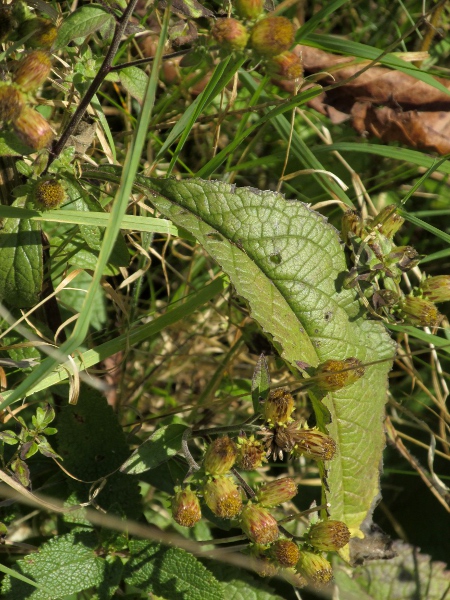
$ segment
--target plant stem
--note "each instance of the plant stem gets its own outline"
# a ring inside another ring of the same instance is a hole
[[[81,99],[77,108],[59,139],[55,143],[50,153],[47,165],[43,173],[45,175],[53,161],[58,157],[64,148],[71,134],[73,133],[83,117],[92,99],[98,90],[111,69],[112,62],[118,50],[120,42],[126,28],[129,19],[138,1],[139,0],[131,0],[118,21],[115,30],[112,42],[101,66],[86,93]]]
[[[116,72],[125,68],[147,64],[148,64],[154,61],[154,57],[148,57],[140,59],[117,65],[111,66],[109,72]],[[191,49],[189,48],[181,50],[168,54],[162,56],[162,60],[169,60],[187,54]]]

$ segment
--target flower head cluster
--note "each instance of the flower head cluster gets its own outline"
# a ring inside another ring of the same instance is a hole
[[[13,5],[13,9],[7,13],[3,12],[8,19],[9,26],[2,34],[3,38],[18,39],[24,38],[24,44],[29,51],[25,51],[20,54],[12,70],[11,79],[0,83],[0,121],[6,125],[10,125],[20,140],[34,150],[40,150],[49,146],[53,138],[53,132],[47,120],[30,105],[30,95],[36,93],[49,76],[51,68],[50,50],[56,38],[57,30],[53,23],[46,19],[31,16],[26,11],[22,12]]]
[[[293,24],[288,18],[280,16],[264,16],[264,0],[237,0],[234,4],[238,18],[229,17],[217,20],[211,30],[212,37],[224,51],[241,51],[248,49],[258,60],[263,62],[266,71],[278,79],[299,80],[303,74],[303,69],[301,57],[290,50],[295,41],[295,30]]]
[[[364,219],[354,211],[348,211],[344,214],[342,222],[342,238],[348,249],[354,265],[344,278],[343,286],[347,289],[356,288],[367,307],[367,298],[371,301],[368,307],[371,313],[380,315],[383,319],[394,320],[399,318],[407,323],[421,327],[432,327],[438,324],[442,317],[434,303],[450,301],[450,276],[445,275],[425,278],[412,293],[406,296],[400,287],[403,274],[416,267],[422,258],[413,246],[397,246],[393,238],[405,221],[397,206],[393,204],[382,209],[377,216]]]

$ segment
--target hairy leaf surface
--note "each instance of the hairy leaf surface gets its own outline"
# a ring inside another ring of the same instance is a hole
[[[8,218],[3,221],[0,231],[0,301],[3,301],[16,308],[29,308],[38,302],[42,286],[43,274],[43,267],[41,233],[40,224],[28,219]],[[19,198],[13,203],[13,207],[24,207],[26,198]]]
[[[240,189],[225,183],[196,180],[150,179],[147,184],[154,190],[152,202],[161,213],[192,233],[230,277],[238,293],[248,301],[254,317],[273,338],[284,359],[295,368],[298,360],[314,366],[328,359],[358,358],[365,363],[381,362],[367,366],[365,376],[353,385],[328,395],[324,401],[332,416],[329,432],[338,443],[338,455],[328,465],[328,484],[327,499],[331,504],[330,513],[332,518],[344,520],[355,535],[360,535],[359,528],[379,493],[379,470],[384,443],[383,422],[388,372],[394,352],[394,346],[382,324],[365,319],[356,292],[342,289],[342,277],[346,269],[345,258],[337,232],[322,216],[298,201],[287,201],[279,194],[246,188]],[[138,185],[146,182],[145,178],[138,178]]]

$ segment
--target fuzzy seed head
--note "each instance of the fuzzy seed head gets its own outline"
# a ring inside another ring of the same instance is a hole
[[[297,570],[312,584],[318,586],[323,586],[331,582],[333,578],[333,574],[331,565],[328,560],[321,555],[303,550],[300,553],[300,558],[297,564]]]
[[[317,386],[320,390],[325,392],[336,391],[352,384],[362,377],[365,373],[365,369],[360,360],[353,357],[342,360],[328,360],[317,367],[315,374],[317,378]]]
[[[436,306],[430,301],[426,299],[412,296],[406,296],[399,302],[399,311],[401,316],[410,324],[422,327],[432,327],[437,324],[441,317]]]
[[[236,484],[230,478],[223,476],[214,478],[205,484],[203,491],[203,496],[206,504],[215,515],[221,518],[231,519],[237,516],[242,511],[242,499],[240,491]]]
[[[237,447],[234,441],[227,436],[223,436],[213,441],[208,448],[204,457],[203,466],[206,473],[213,475],[223,475],[228,472],[233,467],[237,457]]]
[[[18,87],[25,92],[32,92],[39,88],[49,76],[51,68],[51,62],[49,54],[40,50],[34,50],[22,58],[18,65],[13,78],[14,81]]]
[[[263,443],[258,440],[255,440],[253,435],[249,438],[243,436],[239,436],[237,442],[238,451],[236,465],[240,470],[252,471],[262,466],[263,462],[267,461],[265,454],[266,454]]]
[[[18,137],[26,144],[35,150],[39,150],[49,146],[53,137],[53,133],[48,122],[46,120],[42,115],[33,109],[25,105],[18,116],[13,123],[14,129]]]
[[[172,500],[172,515],[175,521],[180,525],[186,527],[193,527],[201,518],[201,512],[199,499],[194,491],[193,491],[188,487],[183,490],[179,488],[175,490],[175,495]]]
[[[213,27],[211,32],[216,41],[224,48],[230,50],[243,50],[247,43],[249,35],[244,25],[238,20],[231,18],[218,19]]]
[[[34,191],[34,196],[35,202],[38,208],[48,210],[58,208],[65,199],[65,191],[60,182],[53,179],[41,178],[36,184]]]
[[[263,415],[265,420],[268,424],[273,426],[286,424],[291,420],[291,416],[295,408],[294,398],[288,391],[283,388],[279,388],[271,392],[264,404]]]
[[[298,487],[294,480],[290,478],[282,478],[263,485],[257,493],[258,504],[265,508],[272,508],[290,500],[296,496],[298,491]]]
[[[297,563],[300,557],[300,552],[297,544],[291,540],[285,539],[279,539],[272,544],[269,551],[271,557],[282,567],[294,567]]]
[[[276,519],[272,516],[268,510],[258,505],[254,505],[250,503],[245,506],[241,514],[241,526],[243,531],[252,542],[259,544],[270,544],[276,540],[279,535],[279,531]]]
[[[253,20],[260,16],[264,9],[264,0],[235,0],[234,7],[237,13],[241,18],[246,19]]]
[[[268,57],[276,56],[290,49],[294,42],[294,36],[295,32],[294,27],[290,20],[284,17],[273,16],[262,19],[255,24],[250,34],[250,45],[258,54]]]
[[[300,79],[303,74],[303,66],[301,58],[295,53],[290,51],[286,51],[269,59],[267,66],[268,72],[279,79],[290,80]]]
[[[350,539],[350,532],[346,524],[340,521],[334,520],[328,520],[314,524],[313,524],[305,536],[305,537],[310,545],[314,546],[315,549],[326,552],[336,551],[346,545]]]
[[[0,120],[5,122],[15,120],[20,114],[24,107],[25,101],[23,94],[13,85],[4,83],[0,83]]]
[[[441,275],[439,276],[429,277],[423,281],[420,287],[420,291],[425,299],[431,302],[445,302],[450,300],[450,275]]]
[[[292,452],[297,455],[304,455],[308,458],[315,460],[330,460],[335,456],[336,450],[336,443],[330,436],[316,429],[299,428],[295,435],[295,446]]]

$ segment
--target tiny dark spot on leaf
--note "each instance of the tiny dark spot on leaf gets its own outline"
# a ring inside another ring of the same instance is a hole
[[[214,231],[207,233],[206,236],[207,237],[216,241],[223,241],[223,239],[222,235]]]
[[[327,322],[331,321],[333,315],[332,311],[326,311],[328,312],[324,313],[324,320]]]
[[[280,264],[282,261],[282,257],[280,252],[278,252],[271,254],[269,257],[270,261],[275,264]]]

